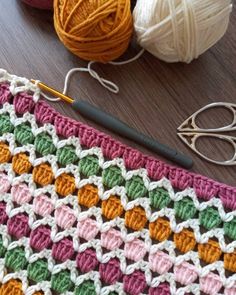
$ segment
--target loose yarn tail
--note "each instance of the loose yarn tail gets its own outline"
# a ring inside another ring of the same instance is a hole
[[[111,92],[117,94],[119,91],[119,87],[116,83],[102,77],[91,67],[96,63],[98,62],[94,61],[90,61],[87,67],[79,67],[70,69],[67,73],[65,77],[64,83],[64,87],[62,93],[66,95],[68,90],[68,87],[71,77],[74,73],[81,72],[85,72],[89,73],[89,75],[98,81],[103,87],[107,89]],[[145,51],[145,49],[141,49],[138,53],[138,54],[128,60],[117,62],[112,61],[107,63],[116,66],[120,66],[128,64],[133,62],[140,58]],[[41,94],[46,100],[54,102],[60,101],[60,98],[56,97],[51,97],[42,92]],[[36,84],[40,82],[41,81],[37,81]]]

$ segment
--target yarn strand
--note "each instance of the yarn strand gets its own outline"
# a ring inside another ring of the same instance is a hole
[[[85,72],[89,73],[89,75],[98,81],[103,87],[107,89],[111,92],[117,94],[119,91],[119,86],[115,83],[111,81],[100,76],[92,67],[96,62],[97,61],[90,61],[87,67],[79,67],[70,69],[67,73],[65,77],[64,83],[64,87],[62,93],[66,95],[68,90],[68,87],[71,77],[74,73],[81,72]],[[131,58],[127,60],[116,62],[112,61],[107,64],[109,64],[117,66],[125,65],[133,62],[140,58],[141,56],[145,51],[144,49],[143,49],[138,52],[138,54]],[[55,102],[60,101],[60,98],[56,97],[50,97],[44,93],[42,91],[41,95],[46,99],[49,101]],[[36,84],[40,82],[41,81],[36,81]]]

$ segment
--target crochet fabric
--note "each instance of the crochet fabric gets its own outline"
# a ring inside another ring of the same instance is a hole
[[[85,295],[112,295],[125,294],[130,295],[147,294],[151,295],[186,294],[214,294],[236,295],[236,189],[178,168],[170,166],[158,160],[145,155],[79,122],[74,121],[61,115],[40,99],[40,90],[26,79],[10,75],[5,70],[0,70],[0,265],[0,295],[47,295],[52,294]]]

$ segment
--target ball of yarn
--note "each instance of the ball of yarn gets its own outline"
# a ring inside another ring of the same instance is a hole
[[[53,0],[21,0],[25,3],[31,6],[36,8],[49,10],[53,8]]]
[[[134,27],[136,32],[138,43],[144,48],[155,56],[162,60],[169,62],[184,62],[189,63],[215,44],[225,33],[227,29],[229,21],[229,17],[232,7],[230,0],[142,0],[138,0],[133,13],[134,23]]]
[[[56,31],[63,44],[73,53],[83,59],[97,61],[105,63],[114,60],[123,54],[126,50],[129,44],[133,29],[132,15],[130,5],[130,0],[79,0],[72,0],[68,1],[62,0],[54,0],[54,22]]]

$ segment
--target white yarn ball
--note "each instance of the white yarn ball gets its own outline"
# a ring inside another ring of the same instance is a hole
[[[142,47],[160,59],[169,62],[184,62],[189,63],[215,44],[225,33],[228,26],[230,13],[232,10],[232,5],[230,0],[138,0],[133,13],[134,25],[138,42]]]

